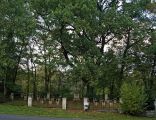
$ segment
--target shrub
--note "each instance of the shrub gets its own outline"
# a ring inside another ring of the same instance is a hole
[[[121,100],[122,98],[121,108],[124,113],[126,113],[134,115],[138,114],[144,111],[145,110],[144,108],[147,98],[144,91],[144,87],[136,84],[135,82],[131,83],[124,83],[121,88]]]

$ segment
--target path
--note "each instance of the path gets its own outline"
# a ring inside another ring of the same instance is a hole
[[[0,115],[0,120],[81,120],[79,119],[75,119],[61,118],[54,118],[40,117],[33,117],[23,116],[9,115]]]

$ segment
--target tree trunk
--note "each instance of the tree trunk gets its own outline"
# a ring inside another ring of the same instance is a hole
[[[29,58],[27,58],[27,97],[29,95],[30,89],[30,69],[29,62]]]
[[[121,81],[121,83],[119,83],[119,88],[121,86],[123,79],[124,75],[125,61],[126,56],[127,58],[127,53],[130,47],[130,30],[128,30],[126,42],[126,46],[122,56],[121,66],[119,76],[119,81]]]
[[[32,71],[33,76],[33,97],[36,101],[37,96],[37,92],[36,79],[37,75],[36,72],[36,67],[34,63],[33,67],[34,65],[34,69],[35,71]],[[33,73],[34,72],[34,75]]]
[[[43,49],[44,51],[44,70],[45,76],[44,77],[45,89],[45,93],[48,93],[49,91],[48,87],[49,85],[48,76],[47,63],[47,58],[46,51],[47,45],[45,40],[43,41],[44,43]]]

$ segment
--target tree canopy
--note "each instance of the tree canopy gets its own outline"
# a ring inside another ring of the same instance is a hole
[[[155,70],[156,66],[156,26],[155,3],[151,4],[149,0],[133,0],[129,1],[121,0],[54,0],[31,0],[28,1],[18,0],[7,1],[9,0],[1,0],[0,5],[0,77],[4,84],[4,92],[7,96],[11,92],[23,92],[28,94],[32,92],[35,98],[39,94],[45,95],[45,94],[49,93],[53,96],[59,96],[70,95],[77,92],[82,96],[94,97],[97,96],[102,98],[107,87],[110,91],[110,98],[112,99],[120,97],[120,88],[122,84],[130,78],[134,72],[138,72],[142,78],[141,85],[145,86],[145,91],[148,95],[150,100],[156,97],[153,93],[156,92]]]

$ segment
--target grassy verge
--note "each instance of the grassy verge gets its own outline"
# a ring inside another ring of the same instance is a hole
[[[156,118],[149,118],[139,117],[135,117],[124,115],[112,113],[107,113],[91,112],[75,111],[65,111],[60,109],[44,108],[33,107],[29,108],[26,106],[17,106],[5,104],[0,104],[0,114],[12,114],[19,115],[36,116],[43,116],[55,118],[77,118],[84,119],[101,120],[156,120]]]

